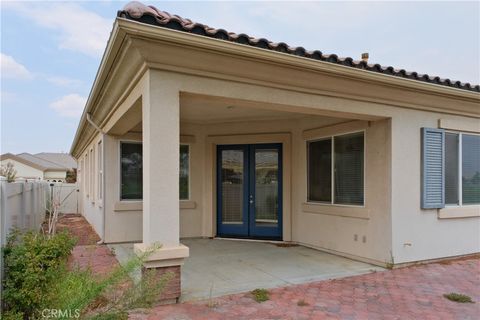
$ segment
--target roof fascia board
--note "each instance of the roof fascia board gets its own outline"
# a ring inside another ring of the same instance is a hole
[[[109,71],[108,75],[105,79],[98,97],[96,97],[93,104],[88,106],[93,121],[101,128],[105,131],[105,126],[114,113],[122,103],[129,98],[130,93],[137,85],[148,68],[142,57],[137,50],[131,49],[132,42],[130,37],[124,37],[116,55],[116,59],[114,64]],[[78,159],[80,156],[93,141],[97,135],[97,131],[84,120],[81,124],[83,126],[80,135],[71,147],[71,154]]]
[[[99,94],[104,81],[108,74],[108,72],[112,66],[116,56],[126,34],[124,28],[120,28],[118,22],[117,18],[113,24],[113,28],[111,32],[110,37],[103,55],[89,95],[80,119],[78,127],[69,153],[75,157],[74,153],[75,153],[78,142],[87,122],[86,121],[86,114],[90,112]]]
[[[480,103],[480,94],[470,91],[412,80],[348,67],[298,56],[283,54],[260,48],[247,46],[214,38],[210,38],[188,33],[146,24],[121,18],[116,18],[113,28],[90,93],[79,123],[70,152],[74,157],[78,157],[85,148],[94,138],[94,131],[90,131],[86,138],[84,134],[87,129],[86,114],[96,109],[96,105],[105,93],[111,80],[114,69],[118,70],[121,58],[129,47],[123,44],[131,38],[137,38],[147,40],[154,40],[180,47],[193,48],[219,53],[235,57],[241,57],[271,64],[277,64],[299,70],[320,72],[328,75],[347,78],[353,80],[375,83],[382,86],[413,91],[476,103]],[[132,89],[130,85],[127,91],[112,105],[102,105],[102,108],[110,108],[106,113],[106,117],[100,120],[102,126],[106,123],[117,106],[125,99],[125,95]],[[145,61],[139,73],[143,74],[148,67],[156,64]],[[447,111],[442,109],[436,111],[445,113]],[[456,110],[452,109],[450,113],[455,114]]]
[[[214,51],[218,51],[237,56],[239,55],[259,60],[264,60],[303,69],[310,69],[336,75],[339,75],[358,80],[364,80],[374,82],[385,85],[386,84],[399,88],[405,88],[422,91],[432,94],[440,94],[480,101],[480,94],[475,92],[434,84],[422,82],[413,79],[401,78],[385,74],[381,74],[365,70],[348,67],[323,61],[314,60],[303,57],[279,53],[264,49],[226,41],[218,39],[205,37],[193,34],[146,24],[121,18],[117,18],[118,26],[125,30],[126,33],[137,36],[164,41],[183,46],[200,48]]]

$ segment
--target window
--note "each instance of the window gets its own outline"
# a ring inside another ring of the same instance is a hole
[[[94,186],[95,174],[95,167],[94,148],[90,149],[90,154],[89,158],[90,164],[89,176],[90,182],[89,189],[89,193],[91,196],[91,198],[92,202],[93,202],[95,194],[94,190],[95,184]]]
[[[97,166],[98,172],[97,195],[98,199],[103,199],[103,148],[102,141],[100,140],[97,145]]]
[[[445,132],[445,205],[465,205],[480,204],[480,136],[468,134]]]
[[[179,184],[179,192],[180,200],[189,200],[189,145],[180,145],[180,161]]]
[[[308,201],[330,203],[348,205],[364,205],[364,132],[336,136],[321,140],[308,142]]]
[[[142,143],[132,143],[122,142],[120,146],[121,176],[121,200],[142,200],[143,196],[142,163]],[[180,170],[179,175],[179,196],[180,200],[188,200],[190,197],[190,145],[180,145],[180,149],[179,166]]]
[[[84,178],[85,184],[84,182],[85,188],[86,196],[89,197],[90,191],[89,186],[90,188],[89,178],[89,174],[90,166],[89,161],[88,150],[85,156],[85,167],[84,174],[85,180]]]
[[[332,141],[330,137],[328,140],[313,141],[308,143],[308,200],[312,201],[331,202],[332,198],[332,181],[331,176],[332,172],[331,168],[332,160],[332,156],[331,152],[332,148]]]
[[[83,159],[80,159],[77,171],[77,181],[79,185],[81,190],[84,190],[84,183],[83,176],[84,166]]]
[[[142,143],[121,143],[120,147],[121,177],[121,200],[141,200],[143,197],[143,189],[142,172],[143,168],[142,163]]]

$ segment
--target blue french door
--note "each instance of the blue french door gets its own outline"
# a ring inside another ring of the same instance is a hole
[[[250,144],[248,145],[217,145],[217,235],[227,237],[278,239],[282,239],[282,144]]]

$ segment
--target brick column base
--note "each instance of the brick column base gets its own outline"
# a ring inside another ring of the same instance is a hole
[[[142,275],[146,272],[155,272],[155,277],[158,277],[159,279],[166,274],[171,273],[170,280],[166,283],[164,288],[157,301],[161,304],[173,304],[177,303],[181,294],[181,266],[167,266],[169,267],[142,268]]]

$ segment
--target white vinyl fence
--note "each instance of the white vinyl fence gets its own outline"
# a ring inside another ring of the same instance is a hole
[[[0,177],[0,245],[3,249],[9,232],[13,229],[18,229],[23,231],[32,230],[40,230],[42,224],[45,218],[47,206],[52,199],[60,203],[60,213],[66,214],[78,212],[78,188],[77,184],[58,183],[51,183],[44,181],[17,181],[9,183],[2,177]],[[3,277],[3,255],[0,254],[0,284]],[[0,301],[1,299],[1,284],[0,286]]]
[[[60,212],[62,214],[70,214],[79,212],[79,191],[77,183],[53,183],[53,187],[50,187],[50,192],[53,191],[53,195],[55,199],[61,203]]]
[[[5,245],[8,234],[14,228],[22,230],[39,230],[42,223],[45,217],[45,210],[49,191],[47,182],[40,181],[30,182],[21,181],[9,183],[2,177],[0,177],[0,244],[2,249]],[[3,252],[0,256],[0,283],[3,283]],[[0,284],[0,300],[1,302],[2,294],[2,287]]]
[[[40,227],[45,217],[45,213],[49,191],[49,187],[47,182],[40,181],[30,182],[20,181],[9,183],[4,180],[0,181],[1,187],[0,201],[1,205],[1,243],[3,247],[4,243],[9,231],[13,228],[24,230],[38,230]]]

